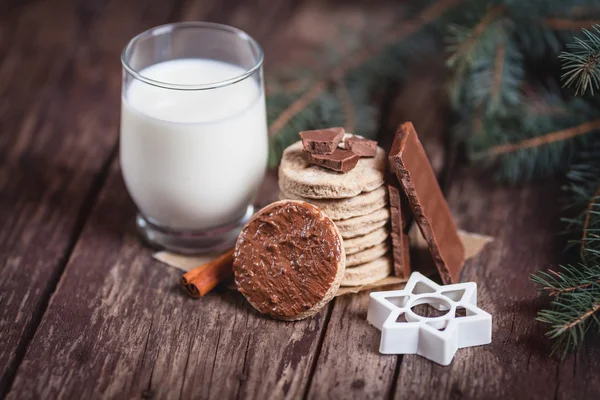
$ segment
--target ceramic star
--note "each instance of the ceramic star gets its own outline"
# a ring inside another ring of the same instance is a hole
[[[458,349],[491,343],[492,315],[477,307],[477,284],[470,282],[441,286],[419,273],[413,272],[404,289],[400,290],[370,293],[370,297],[367,320],[381,331],[380,352],[386,354],[417,354],[442,365],[449,365]],[[446,314],[436,317],[427,317],[416,314],[411,308],[423,304],[428,304]]]

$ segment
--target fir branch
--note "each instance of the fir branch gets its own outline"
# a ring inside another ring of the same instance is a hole
[[[505,43],[500,43],[497,47],[495,51],[494,61],[493,66],[494,64],[492,79],[492,85],[490,98],[492,104],[496,104],[500,102],[499,97],[501,90],[503,79],[503,73],[505,70],[505,56],[507,51]]]
[[[600,265],[595,264],[591,267],[581,263],[576,265],[569,264],[561,267],[560,271],[549,270],[546,272],[541,272],[531,277],[532,281],[539,285],[542,292],[552,297],[556,297],[568,293],[583,289],[587,289],[595,285],[600,285]]]
[[[362,50],[350,56],[342,63],[332,68],[329,76],[323,78],[317,81],[299,97],[273,121],[269,128],[269,135],[272,136],[276,134],[300,112],[316,99],[328,86],[333,81],[342,79],[350,71],[369,61],[372,57],[406,37],[416,32],[425,25],[429,24],[446,12],[461,3],[462,0],[439,0],[422,10],[413,20],[401,24],[400,28],[393,32],[386,38],[372,48]]]
[[[600,119],[591,121],[564,129],[523,140],[513,143],[508,143],[492,147],[488,149],[483,153],[476,156],[477,157],[485,157],[503,155],[527,149],[535,148],[544,146],[558,142],[563,142],[578,137],[593,133],[600,129]]]
[[[455,109],[465,109],[476,110],[475,115],[482,118],[481,111],[488,115],[497,114],[504,115],[508,113],[510,108],[519,104],[521,97],[521,87],[525,76],[523,58],[515,40],[514,23],[506,14],[507,8],[501,5],[488,9],[476,23],[470,28],[463,26],[451,25],[448,38],[448,49],[451,54],[447,62],[448,67],[454,72],[450,87],[452,103]]]
[[[600,158],[600,146],[596,144],[589,150],[582,152],[579,163],[573,166],[567,175],[570,182],[568,189],[571,195],[571,207],[577,210],[582,210],[576,218],[563,220],[568,223],[568,231],[579,236],[580,240],[570,240],[569,244],[578,246],[581,260],[587,264],[600,263]]]
[[[266,99],[269,116],[269,139],[270,143],[269,166],[275,167],[285,147],[297,140],[299,131],[327,126],[339,126],[348,122],[348,117],[344,118],[344,110],[349,110],[348,98],[356,111],[354,119],[355,132],[366,137],[372,137],[376,134],[373,107],[369,104],[374,90],[394,80],[399,80],[407,70],[407,65],[421,54],[436,47],[428,28],[431,23],[461,2],[461,0],[438,0],[406,21],[396,24],[397,28],[386,34],[382,32],[373,44],[360,43],[362,48],[343,57],[321,78],[313,81],[298,93],[274,93]],[[350,98],[339,96],[340,91],[335,88],[343,82]],[[333,114],[333,109],[339,114]]]
[[[290,120],[303,110],[316,99],[317,99],[327,86],[326,81],[322,80],[317,82],[308,90],[288,107],[280,113],[276,119],[269,125],[269,136],[272,136],[281,130],[285,124],[289,123]]]
[[[452,54],[448,59],[447,64],[451,69],[455,69],[462,72],[476,60],[477,50],[481,43],[485,32],[498,15],[502,14],[504,10],[504,6],[497,6],[489,9],[483,16],[471,29],[462,27],[455,25],[450,25],[451,35],[448,40],[449,42],[448,51]]]
[[[583,28],[584,38],[576,38],[574,43],[567,45],[567,48],[571,51],[561,53],[559,58],[563,63],[563,68],[564,72],[562,76],[565,87],[576,86],[576,94],[584,94],[589,91],[593,95],[595,89],[600,88],[600,25],[595,25],[592,31]]]
[[[494,43],[485,54],[483,54],[475,65],[470,77],[467,98],[468,103],[476,107],[484,107],[485,115],[507,115],[511,109],[520,104],[522,95],[521,90],[525,76],[523,59],[515,44],[511,34],[512,30],[508,21],[503,21],[496,24],[493,31]]]
[[[600,311],[600,293],[596,292],[588,294],[584,290],[583,295],[571,296],[568,298],[563,297],[561,301],[555,302],[553,310],[544,310],[539,313],[536,319],[541,322],[552,325],[551,330],[546,334],[551,338],[556,340],[554,349],[556,351],[562,348],[564,357],[580,345],[584,338],[592,323],[598,325],[599,321],[596,314]]]
[[[577,20],[565,18],[547,18],[543,21],[548,27],[554,30],[561,31],[579,31],[586,28],[590,28],[596,25],[600,24],[600,19]]]
[[[549,337],[556,340],[554,350],[558,351],[562,349],[563,357],[578,346],[582,341],[587,331],[593,326],[600,330],[600,322],[599,318],[600,310],[600,265],[589,266],[582,264],[578,265],[568,265],[562,266],[560,271],[541,272],[531,277],[532,281],[539,285],[541,291],[553,297],[550,308],[539,312],[536,320],[551,325],[551,329],[546,333]]]
[[[581,258],[586,259],[586,252],[593,247],[592,242],[598,240],[598,235],[592,232],[592,226],[598,226],[598,224],[591,224],[596,218],[595,217],[598,213],[597,209],[600,209],[600,204],[597,203],[600,195],[600,185],[594,193],[587,206],[584,212],[582,228],[582,235],[580,247]]]
[[[469,157],[473,160],[497,166],[497,178],[511,182],[521,181],[536,177],[548,176],[560,172],[566,171],[575,160],[578,153],[597,138],[600,131],[599,113],[595,106],[578,99],[565,102],[560,95],[551,91],[547,92],[541,90],[533,91],[529,89],[524,92],[524,100],[522,104],[512,108],[506,116],[494,115],[484,115],[481,133],[467,138]],[[475,113],[465,114],[464,118],[467,122]]]
[[[572,167],[567,176],[571,183],[569,187],[572,197],[572,206],[584,209],[576,219],[566,219],[570,230],[578,234],[581,239],[570,243],[579,245],[579,252],[582,262],[576,265],[562,266],[560,271],[541,272],[532,276],[532,280],[540,286],[540,290],[554,298],[549,309],[538,312],[538,320],[551,325],[548,335],[556,340],[555,351],[563,346],[563,357],[578,346],[591,325],[596,325],[599,329],[600,301],[600,250],[600,184],[600,162],[598,158],[600,146],[596,145],[583,153],[578,164]]]

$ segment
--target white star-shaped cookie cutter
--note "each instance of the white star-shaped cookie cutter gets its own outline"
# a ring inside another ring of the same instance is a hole
[[[472,282],[441,286],[419,273],[413,272],[404,289],[400,290],[370,293],[370,297],[367,320],[381,331],[380,352],[384,354],[418,354],[441,365],[449,365],[458,349],[491,343],[492,325],[492,315],[477,307],[477,284]],[[444,315],[431,318],[418,315],[411,308],[422,304],[428,304],[440,311],[448,311]],[[456,314],[464,310],[465,316]],[[401,321],[402,315],[406,321]]]

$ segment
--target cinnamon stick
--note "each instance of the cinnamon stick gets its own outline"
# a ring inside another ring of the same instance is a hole
[[[220,282],[228,278],[232,275],[232,270],[234,249],[231,250],[212,261],[195,268],[182,276],[181,283],[189,295],[195,298],[200,298],[208,293]]]

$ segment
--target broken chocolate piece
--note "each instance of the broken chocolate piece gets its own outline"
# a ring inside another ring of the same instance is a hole
[[[314,165],[316,165],[336,171],[346,173],[353,169],[358,163],[360,156],[348,150],[336,148],[332,154],[312,154],[308,152],[305,152],[309,162]]]
[[[345,143],[345,149],[357,154],[361,157],[374,157],[377,152],[377,143],[376,141],[363,138],[355,136],[352,136],[344,141]]]
[[[340,127],[317,130],[311,130],[300,132],[304,149],[305,150],[313,154],[332,154],[342,140],[344,136],[344,129]]]
[[[292,320],[304,318],[315,313],[335,295],[345,270],[345,254],[343,248],[343,240],[333,221],[318,208],[305,202],[285,200],[270,204],[254,215],[242,230],[235,245],[233,268],[234,277],[237,288],[258,311],[279,319]]]
[[[465,251],[450,211],[425,152],[411,122],[407,122],[401,125],[397,130],[389,156],[390,166],[397,177],[409,201],[415,220],[428,244],[429,250],[443,281],[445,284],[458,282],[461,269],[465,259]]]
[[[406,218],[402,208],[402,200],[400,190],[394,185],[389,184],[388,187],[390,206],[391,220],[391,226],[392,250],[394,264],[393,267],[394,274],[398,277],[403,277],[408,278],[411,272],[409,248],[408,236],[404,231],[406,224]]]

